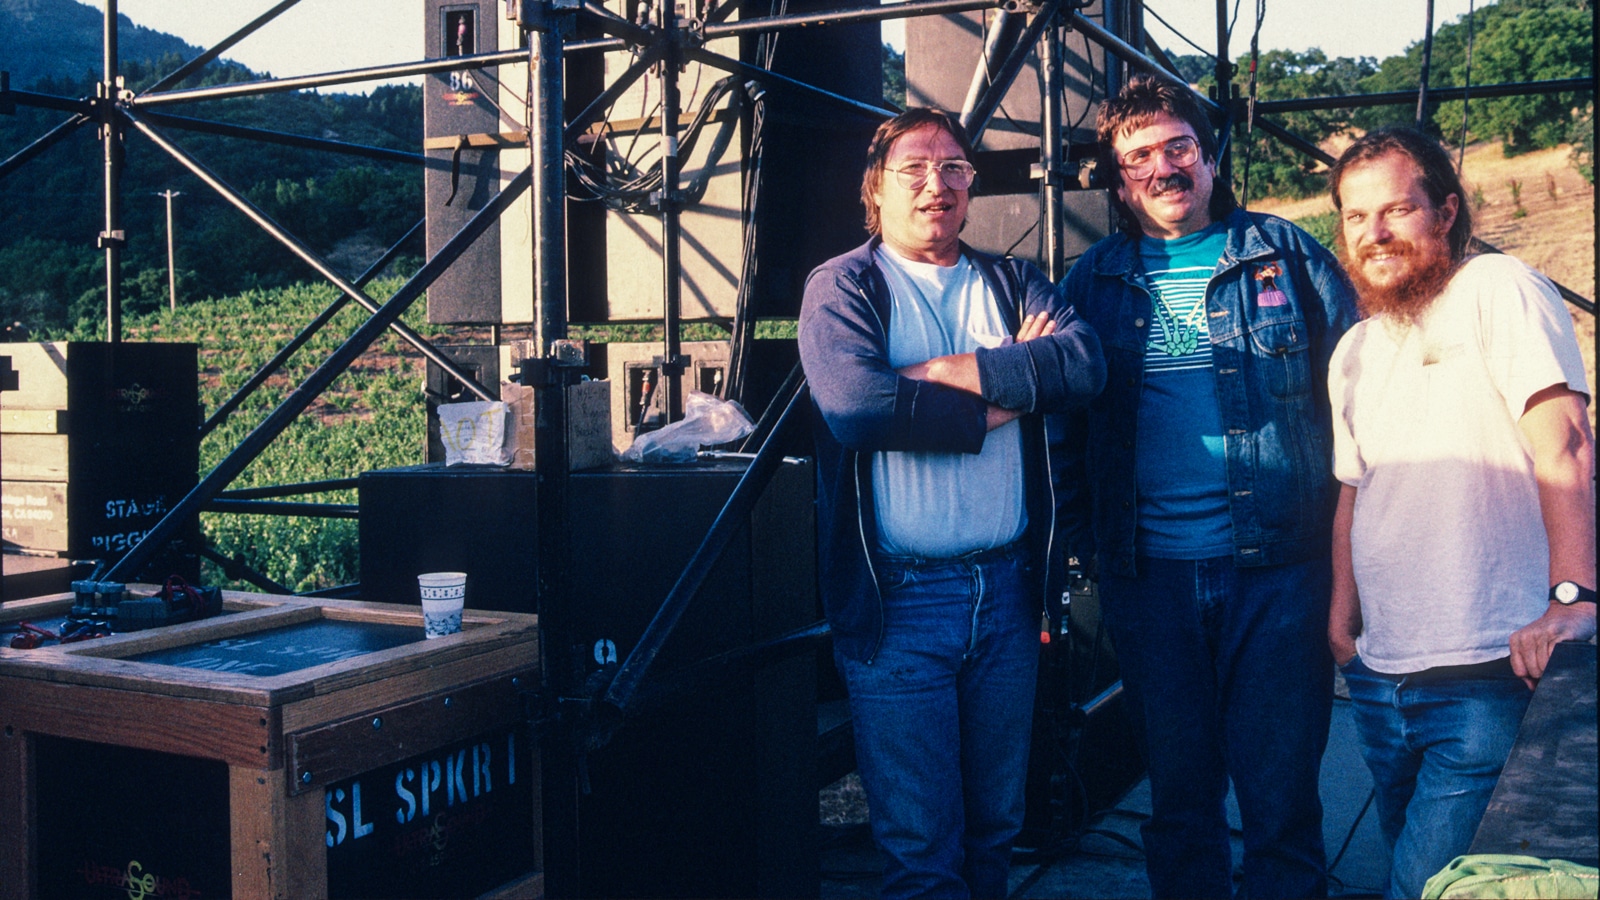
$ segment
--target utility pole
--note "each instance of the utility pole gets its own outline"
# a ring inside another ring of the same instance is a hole
[[[181,192],[169,189],[155,195],[165,197],[166,205],[166,229],[169,283],[169,309],[175,313],[176,307],[176,286],[174,244],[173,210],[172,201],[174,197],[181,196]]]

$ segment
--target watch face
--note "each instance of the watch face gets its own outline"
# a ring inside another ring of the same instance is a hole
[[[1554,590],[1556,599],[1563,604],[1571,604],[1577,601],[1579,594],[1579,587],[1573,582],[1567,581],[1557,585]]]

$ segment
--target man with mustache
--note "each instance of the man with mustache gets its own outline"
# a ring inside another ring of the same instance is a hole
[[[881,893],[885,897],[1005,897],[1012,840],[1021,828],[1042,614],[1049,585],[1061,586],[1048,570],[1054,514],[1041,414],[1077,407],[1101,390],[1105,372],[1098,340],[1040,271],[1029,263],[977,252],[959,241],[973,181],[972,149],[960,124],[944,111],[914,108],[880,125],[869,147],[861,191],[870,241],[817,267],[808,277],[799,322],[799,351],[812,394],[817,461],[820,586],[837,664],[849,694],[858,766],[867,795],[874,838],[886,857]]]
[[[1466,256],[1473,228],[1462,185],[1445,151],[1432,139],[1408,128],[1369,132],[1346,150],[1329,174],[1332,197],[1341,218],[1341,243],[1367,319],[1346,334],[1333,357],[1329,386],[1335,422],[1335,473],[1341,482],[1334,534],[1334,591],[1328,641],[1350,689],[1357,728],[1374,781],[1382,831],[1393,853],[1385,897],[1421,897],[1426,880],[1469,847],[1532,693],[1557,641],[1589,639],[1596,632],[1594,463],[1584,367],[1569,314],[1555,288],[1532,268],[1504,255]]]
[[[1243,824],[1243,893],[1251,898],[1323,896],[1328,888],[1317,781],[1331,713],[1332,675],[1325,638],[1330,586],[1329,539],[1337,485],[1330,472],[1332,437],[1325,387],[1327,362],[1339,338],[1355,321],[1354,294],[1332,254],[1287,221],[1242,210],[1216,175],[1217,143],[1206,115],[1186,88],[1140,76],[1100,108],[1100,167],[1113,185],[1123,230],[1088,249],[1062,282],[1067,297],[1099,333],[1107,359],[1107,388],[1079,418],[1067,420],[1063,452],[1075,464],[1065,483],[1081,487],[1063,510],[1069,551],[1096,573],[1101,604],[1149,766],[1153,814],[1142,830],[1150,886],[1155,897],[1232,897],[1235,886],[1225,800],[1232,779]]]

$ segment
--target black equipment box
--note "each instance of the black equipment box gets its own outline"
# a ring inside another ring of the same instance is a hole
[[[199,406],[196,344],[180,343],[45,342],[0,344],[0,354],[11,356],[18,373],[19,389],[5,393],[0,458],[3,480],[4,539],[7,546],[72,559],[118,560],[197,483]],[[175,573],[198,582],[198,519],[186,524],[181,540],[158,555],[136,578],[156,583]]]
[[[809,625],[819,619],[815,580],[812,465],[783,463],[666,643],[648,679],[652,687],[691,686],[670,702],[650,704],[603,748],[562,757],[562,748],[542,738],[545,884],[548,897],[752,897],[815,896],[819,888],[816,774],[816,662],[812,653],[752,670],[735,668],[689,682],[685,671],[710,658]],[[487,467],[427,465],[363,473],[360,488],[361,585],[363,599],[416,604],[419,572],[466,571],[468,609],[540,612],[548,657],[546,690],[570,690],[600,670],[626,659],[747,467],[742,459],[680,466],[617,466],[570,475],[572,597],[540,604],[537,595],[537,474]]]

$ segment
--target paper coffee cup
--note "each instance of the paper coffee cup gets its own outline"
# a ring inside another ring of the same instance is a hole
[[[460,632],[464,603],[466,574],[461,572],[422,573],[418,577],[426,638],[434,638]]]

